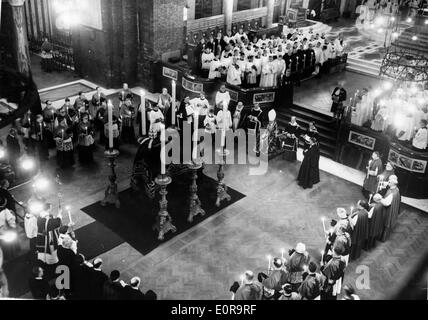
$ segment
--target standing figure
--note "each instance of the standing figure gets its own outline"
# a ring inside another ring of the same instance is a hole
[[[37,115],[35,123],[31,126],[30,131],[30,150],[36,154],[37,154],[40,164],[43,165],[49,158],[48,145],[46,135],[46,127],[43,121],[43,115]]]
[[[41,46],[41,52],[42,50],[41,57],[41,66],[43,71],[48,72],[52,72],[54,68],[53,57],[53,47],[51,43],[49,42],[47,37],[46,37],[42,40],[44,41],[42,45]]]
[[[369,222],[369,229],[368,234],[367,249],[369,250],[375,247],[376,241],[380,241],[382,236],[385,224],[385,220],[384,209],[382,203],[381,204],[382,197],[380,194],[376,194],[373,198],[374,203],[371,204],[371,208],[368,214]]]
[[[165,88],[162,89],[162,94],[160,94],[158,99],[158,103],[157,103],[160,109],[164,115],[168,114],[169,109],[172,107],[172,98],[167,89]]]
[[[235,131],[240,128],[242,127],[242,121],[243,117],[242,116],[242,112],[244,108],[244,106],[242,102],[238,102],[235,111],[233,115],[233,130]]]
[[[382,239],[383,242],[387,240],[389,237],[397,222],[398,216],[400,212],[401,201],[401,197],[400,192],[398,186],[398,177],[394,175],[389,177],[389,189],[384,197],[381,202],[384,207],[385,223]]]
[[[223,107],[223,103],[226,103],[228,106],[230,103],[231,99],[229,91],[226,90],[226,86],[225,85],[221,85],[220,89],[216,94],[215,100],[216,108],[217,108],[221,110]]]
[[[248,62],[246,62],[245,71],[246,78],[246,82],[249,87],[255,87],[257,84],[257,74],[258,70],[256,65],[254,62],[254,55],[249,55],[248,58]]]
[[[248,135],[252,135],[255,136],[256,142],[255,140],[255,145],[253,151],[257,154],[255,155],[260,156],[260,131],[262,126],[263,118],[263,112],[258,103],[257,102],[246,117],[246,121],[245,128],[247,131]]]
[[[286,138],[283,143],[285,148],[284,159],[288,161],[295,162],[297,159],[297,151],[299,142],[298,138],[302,130],[298,124],[295,116],[292,116],[291,119],[286,128]]]
[[[382,171],[383,165],[378,152],[374,152],[372,155],[372,159],[370,160],[368,165],[366,169],[367,169],[367,173],[363,186],[363,194],[368,198],[370,194],[374,194],[377,193],[378,183],[378,176]]]
[[[161,130],[161,127],[164,122],[165,119],[163,114],[158,105],[154,105],[152,111],[150,111],[148,115],[149,119],[150,125],[149,131],[153,131],[158,132]]]
[[[78,129],[78,150],[79,160],[82,164],[89,163],[93,163],[93,153],[94,141],[93,134],[94,136],[93,127],[89,121],[89,114],[82,114],[81,118],[83,118],[79,124]]]
[[[89,102],[83,92],[79,92],[79,94],[78,98],[76,98],[74,105],[74,109],[77,113],[79,117],[79,121],[80,119],[80,114],[83,113],[87,112],[89,108]]]
[[[42,112],[43,118],[46,128],[46,132],[45,132],[48,148],[51,149],[55,148],[54,133],[55,114],[55,110],[53,106],[51,101],[47,100],[46,105]]]
[[[104,126],[107,120],[107,105],[106,101],[103,101],[97,111],[94,122],[95,128],[99,133],[99,142],[101,145],[105,144],[106,138],[104,131]]]
[[[242,82],[241,76],[242,72],[240,67],[238,63],[237,64],[238,60],[235,56],[232,63],[229,67],[227,73],[227,80],[226,80],[228,84],[233,85],[240,86]]]
[[[340,251],[339,253],[336,246],[333,250],[333,257],[328,261],[326,265],[321,268],[322,275],[324,275],[326,279],[324,283],[323,289],[321,293],[321,300],[336,300],[341,291],[342,281],[343,276],[344,278],[344,272],[346,267],[346,263],[342,259]]]
[[[134,128],[133,123],[135,116],[135,111],[132,102],[130,98],[126,98],[125,102],[122,106],[120,110],[120,114],[121,118],[122,126],[121,134],[122,142],[127,143],[134,143],[136,140]]]
[[[365,200],[359,201],[355,212],[351,212],[350,219],[350,223],[353,229],[351,239],[351,248],[350,259],[355,260],[359,258],[362,250],[367,248],[367,242],[369,233],[368,204]]]
[[[347,97],[347,93],[345,89],[343,87],[344,83],[343,82],[339,82],[337,87],[334,90],[332,94],[332,99],[333,103],[332,104],[331,111],[333,114],[334,118],[339,119],[341,118],[343,111],[343,102],[346,101]]]
[[[118,97],[120,102],[119,104],[119,108],[124,103],[126,99],[131,99],[129,100],[133,101],[134,96],[127,83],[124,83],[122,89],[119,93],[119,95]]]
[[[259,87],[271,87],[275,86],[276,78],[276,70],[275,66],[273,62],[273,55],[269,55],[268,62],[264,63],[262,66],[262,70],[260,83]]]
[[[72,166],[75,164],[74,155],[73,137],[73,133],[72,129],[63,126],[59,126],[56,130],[55,137],[57,149],[57,165],[61,168],[67,168]]]
[[[102,92],[100,87],[98,87],[97,86],[96,91],[92,97],[91,102],[91,104],[88,111],[89,111],[90,119],[93,122],[96,117],[96,115],[98,110],[102,104],[102,103],[106,101],[106,96]]]
[[[8,199],[5,197],[0,197],[0,236],[3,236],[4,233],[12,231],[16,233],[17,227],[15,214],[7,208],[8,204]],[[15,241],[9,242],[4,241],[0,241],[0,249],[4,254],[6,259],[10,259],[15,258],[19,250],[19,242]]]
[[[40,216],[37,222],[38,229],[37,244],[36,248],[38,253],[38,260],[39,260],[49,265],[53,265],[59,262],[57,254],[58,245],[59,229],[62,224],[61,218],[62,220],[61,212],[55,217],[53,216],[52,212],[52,204],[46,202],[44,209],[40,214]]]
[[[306,140],[307,149],[304,152],[304,157],[299,173],[298,177],[298,181],[299,185],[303,187],[304,189],[311,188],[316,184],[320,183],[319,164],[320,155],[318,141],[314,138],[309,138],[309,136]]]
[[[290,274],[289,283],[292,285],[293,291],[297,291],[303,281],[303,274],[307,271],[306,268],[310,260],[309,254],[306,250],[306,246],[302,243],[298,243],[295,249],[291,250],[290,254],[290,258],[287,265],[287,269]]]
[[[269,122],[265,131],[261,139],[261,152],[268,155],[273,153],[276,150],[278,137],[278,126],[276,120],[276,113],[274,109],[272,109],[268,114]]]

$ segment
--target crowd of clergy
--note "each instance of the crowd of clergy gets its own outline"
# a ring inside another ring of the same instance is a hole
[[[404,87],[396,88],[382,92],[377,89],[374,90],[365,88],[356,92],[351,104],[352,108],[352,123],[359,126],[366,126],[375,131],[389,134],[400,142],[411,145],[415,151],[427,151],[428,141],[428,130],[427,126],[428,122],[428,88],[419,87]]]
[[[280,86],[284,77],[291,77],[296,82],[313,74],[317,75],[322,73],[329,60],[342,56],[345,52],[345,46],[342,36],[336,38],[328,37],[324,34],[314,33],[313,28],[305,32],[298,29],[290,29],[286,28],[281,35],[272,35],[268,38],[265,33],[259,38],[246,33],[241,29],[234,35],[229,31],[225,35],[218,33],[216,37],[212,36],[207,40],[202,38],[194,50],[194,72],[210,79],[221,79],[232,85],[248,87],[271,87]]]
[[[363,191],[370,193],[368,200],[361,200],[349,210],[342,208],[336,209],[337,218],[332,220],[328,229],[323,222],[326,241],[325,247],[321,252],[321,258],[311,256],[306,249],[305,244],[300,243],[293,249],[289,251],[289,257],[285,258],[283,252],[281,258],[269,258],[269,267],[266,273],[260,272],[256,278],[252,271],[246,271],[239,282],[235,282],[230,289],[233,300],[335,300],[340,297],[344,300],[360,300],[352,285],[346,284],[346,276],[345,272],[349,262],[359,259],[363,250],[372,250],[378,242],[386,242],[396,225],[400,212],[401,198],[398,186],[398,179],[391,164],[387,164],[384,170],[378,154],[374,153],[368,167],[368,172]]]

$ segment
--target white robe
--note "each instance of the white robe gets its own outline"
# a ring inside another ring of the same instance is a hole
[[[216,95],[215,100],[216,105],[218,105],[222,103],[226,103],[226,105],[229,105],[231,99],[230,95],[228,91],[222,92],[218,91]]]
[[[210,68],[211,64],[215,57],[213,53],[208,53],[210,54],[204,53],[203,53],[201,58],[202,62],[202,69],[206,70],[210,70]]]
[[[229,67],[227,74],[227,83],[231,84],[232,85],[237,85],[237,86],[241,85],[241,70],[239,67],[238,69],[234,66],[236,65],[231,64]]]
[[[427,148],[428,142],[428,132],[427,128],[420,128],[417,132],[413,140],[413,141],[412,145],[416,148],[424,150]]]
[[[275,86],[275,73],[276,69],[273,62],[268,62],[262,66],[262,71],[260,83],[260,87],[271,87]]]
[[[161,130],[162,123],[160,122],[156,122],[156,120],[160,119],[164,120],[164,116],[161,110],[156,111],[152,110],[149,114],[150,130],[153,130],[157,132]]]
[[[218,60],[213,60],[211,64],[208,78],[210,79],[214,79],[219,78],[221,77],[221,73],[218,71],[214,71],[217,69],[221,67],[222,67],[222,63]]]

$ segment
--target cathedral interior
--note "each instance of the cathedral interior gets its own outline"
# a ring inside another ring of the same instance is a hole
[[[428,1],[289,0],[0,0],[0,299],[77,300],[423,300],[427,299],[428,251]],[[71,270],[71,288],[57,287],[55,270],[63,265]]]

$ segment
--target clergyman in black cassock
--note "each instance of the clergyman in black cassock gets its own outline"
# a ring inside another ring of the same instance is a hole
[[[375,248],[376,241],[380,241],[384,229],[385,223],[385,217],[384,213],[383,206],[380,202],[382,199],[381,195],[378,194],[373,197],[374,203],[369,213],[369,231],[367,245],[367,249]]]
[[[351,251],[350,256],[351,260],[355,260],[359,258],[361,254],[362,249],[365,249],[367,244],[369,227],[368,220],[367,201],[358,201],[358,207],[351,217],[351,224],[353,225],[353,229],[351,237]]]
[[[319,163],[320,155],[318,143],[317,144],[316,139],[312,139],[309,143],[308,149],[304,151],[304,157],[299,173],[298,177],[298,181],[299,185],[303,187],[304,189],[311,188],[316,184],[320,183],[319,167]]]

